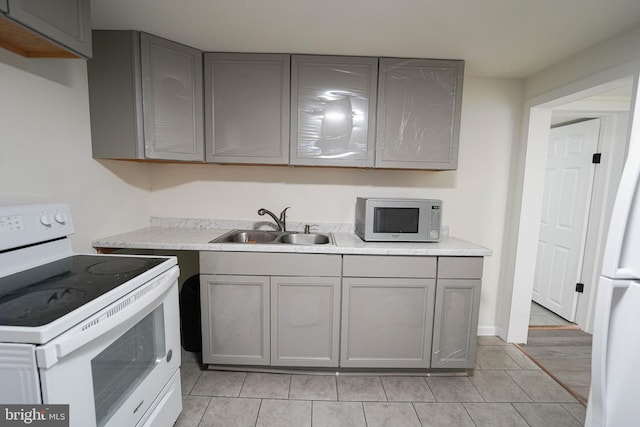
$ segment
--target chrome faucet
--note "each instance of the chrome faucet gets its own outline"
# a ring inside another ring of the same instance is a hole
[[[274,214],[270,211],[263,208],[261,208],[257,211],[258,215],[262,216],[265,214],[267,214],[272,217],[275,222],[277,226],[279,231],[284,232],[286,231],[286,211],[291,207],[286,207],[280,214],[279,218]]]

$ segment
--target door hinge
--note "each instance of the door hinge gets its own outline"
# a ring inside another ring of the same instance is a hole
[[[584,291],[584,284],[582,283],[577,283],[576,286],[575,291],[579,293],[583,293]]]
[[[592,157],[592,163],[595,164],[600,164],[601,162],[601,153],[594,153]]]

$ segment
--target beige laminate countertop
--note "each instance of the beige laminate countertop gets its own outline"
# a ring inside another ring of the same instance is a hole
[[[93,240],[92,245],[98,249],[146,249],[169,250],[208,251],[265,252],[336,254],[385,255],[431,256],[488,256],[492,254],[490,249],[445,234],[440,242],[436,243],[376,242],[364,242],[352,232],[345,231],[343,227],[333,228],[337,231],[326,231],[332,228],[318,227],[319,232],[333,233],[335,245],[252,244],[234,243],[209,243],[214,239],[235,228],[253,228],[242,224],[223,224],[197,222],[190,226],[173,221],[162,221],[152,218],[151,226],[129,232]]]

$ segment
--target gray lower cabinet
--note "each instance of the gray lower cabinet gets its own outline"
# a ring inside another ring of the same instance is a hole
[[[203,344],[202,357],[205,364],[263,365],[284,366],[332,367],[338,366],[340,306],[340,281],[341,257],[336,255],[277,253],[201,252],[200,259],[201,279],[201,299]]]
[[[436,60],[414,59],[380,58],[377,115],[376,152],[375,168],[443,169],[457,169],[464,62],[453,60]]]
[[[340,277],[271,277],[271,365],[276,366],[297,366],[338,367],[339,351],[340,311]]]
[[[22,0],[1,0],[0,5],[0,11],[6,12],[8,17],[33,32],[37,37],[30,37],[30,46],[36,46],[35,38],[42,37],[81,57],[90,58],[92,54],[90,0],[68,0],[46,1]],[[44,53],[35,51],[31,52],[26,51],[25,56],[48,56]],[[20,41],[9,41],[2,47],[15,45],[18,49],[21,45]],[[1,37],[8,36],[4,33]]]
[[[270,365],[270,309],[269,304],[270,286],[269,277],[257,276],[201,275],[201,301],[203,345],[202,350],[203,364]]]
[[[341,354],[340,365],[344,367],[397,368],[426,368],[430,367],[432,323],[434,303],[435,279],[375,278],[343,278]]]
[[[288,164],[289,158],[290,72],[290,55],[277,54],[204,53],[206,156],[206,162],[232,163]]]
[[[101,30],[93,32],[94,56],[88,63],[88,73],[93,157],[117,159],[151,159],[185,161],[204,161],[203,86],[202,53],[196,49],[148,34],[135,31],[121,31]]]
[[[375,126],[375,109],[377,86],[378,58],[365,57],[348,57],[301,55],[293,55],[291,61],[291,141],[290,164],[296,165],[372,167],[374,156]]]
[[[431,368],[461,368],[470,369],[474,367],[476,347],[483,261],[483,257],[438,257],[438,270]]]
[[[435,289],[436,257],[371,256],[345,255],[343,261],[343,279],[341,345],[340,365],[344,367],[395,368],[430,368]]]
[[[203,349],[202,354],[204,364],[217,364],[309,367],[449,369],[469,369],[474,368],[483,257],[386,256],[239,252],[200,252]]]

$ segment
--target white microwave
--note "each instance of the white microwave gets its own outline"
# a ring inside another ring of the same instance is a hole
[[[440,241],[441,233],[442,200],[433,199],[370,198],[357,197],[356,205],[355,232],[364,241],[430,242]]]

